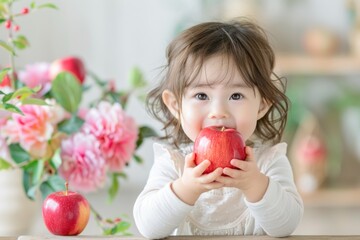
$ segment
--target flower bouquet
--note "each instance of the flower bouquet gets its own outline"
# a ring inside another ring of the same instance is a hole
[[[19,14],[11,11],[14,0],[0,0],[0,27],[8,30],[8,41],[0,41],[0,46],[10,53],[10,67],[0,69],[0,170],[15,168],[23,170],[23,185],[26,195],[31,199],[35,199],[37,192],[41,192],[43,199],[51,192],[65,190],[65,180],[73,190],[84,192],[92,192],[104,187],[108,187],[109,199],[112,200],[118,192],[120,179],[126,177],[125,168],[132,160],[141,164],[142,159],[136,152],[145,138],[154,136],[155,132],[149,126],[139,126],[131,116],[126,113],[127,102],[134,93],[140,95],[146,84],[141,72],[138,68],[132,68],[130,76],[130,89],[121,92],[116,89],[114,81],[105,81],[86,69],[84,63],[80,58],[72,56],[58,59],[51,63],[42,62],[27,65],[24,69],[16,71],[14,61],[17,50],[26,48],[29,42],[24,35],[14,35],[21,29],[16,23],[16,18],[42,8],[49,8],[56,9],[56,5],[50,4],[37,5],[33,2],[30,6],[23,8]],[[92,207],[94,215],[104,234],[128,234],[129,223],[119,218],[113,219],[104,218]],[[100,97],[89,103],[89,107],[80,107],[83,94],[91,87],[86,84],[91,78],[97,87],[101,90]]]

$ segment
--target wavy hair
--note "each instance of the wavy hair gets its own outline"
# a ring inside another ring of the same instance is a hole
[[[200,72],[205,61],[210,58],[217,55],[224,56],[235,63],[236,68],[242,76],[246,84],[254,89],[257,88],[261,95],[271,106],[265,116],[258,120],[254,135],[265,141],[270,141],[274,143],[280,142],[286,123],[288,110],[290,102],[285,94],[286,84],[286,79],[278,76],[273,72],[275,61],[275,55],[268,41],[265,31],[260,27],[251,21],[244,19],[238,19],[227,23],[219,22],[207,22],[196,25],[184,31],[171,42],[168,47],[166,53],[167,63],[162,70],[163,77],[157,86],[149,92],[146,102],[148,112],[158,120],[163,123],[165,134],[162,138],[170,141],[174,146],[178,146],[183,143],[189,143],[190,139],[186,136],[181,127],[180,123],[170,112],[162,100],[162,92],[167,89],[174,93],[180,107],[185,89],[193,82]]]

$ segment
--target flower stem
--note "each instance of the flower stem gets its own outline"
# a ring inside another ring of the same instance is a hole
[[[11,87],[15,90],[17,89],[16,78],[15,71],[16,73],[15,66],[14,53],[15,52],[10,52],[9,55],[10,66],[12,70],[11,71],[10,79],[11,83]],[[11,28],[9,28],[8,31],[8,41],[14,51],[15,47],[14,43],[13,42],[13,33]],[[7,5],[9,17],[9,21],[13,19],[12,9],[12,5],[13,1],[10,1]]]

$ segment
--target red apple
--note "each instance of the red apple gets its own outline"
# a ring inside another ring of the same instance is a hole
[[[227,129],[223,127],[222,128],[216,127],[208,127],[201,130],[194,143],[195,162],[198,166],[198,164],[205,160],[209,160],[211,164],[205,171],[204,173],[209,173],[213,171],[218,167],[225,168],[225,167],[236,168],[230,164],[231,159],[236,159],[243,160],[246,158],[245,145],[240,133],[233,129],[229,128]]]
[[[50,69],[50,78],[53,79],[61,72],[66,71],[71,73],[78,79],[81,84],[85,81],[86,72],[83,61],[79,58],[70,56],[71,57],[62,58],[55,61],[51,64]]]
[[[89,219],[90,213],[90,206],[88,202],[85,197],[80,194],[76,192],[66,190],[52,193],[44,200],[42,207],[42,211],[44,222],[48,230],[52,233],[56,235],[68,236],[73,235],[78,235],[83,231],[87,224]]]

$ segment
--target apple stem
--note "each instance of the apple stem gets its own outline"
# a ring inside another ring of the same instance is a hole
[[[65,182],[65,194],[67,197],[68,193],[68,182]]]
[[[224,131],[225,129],[224,125],[223,127],[222,125],[221,131]]]

